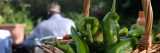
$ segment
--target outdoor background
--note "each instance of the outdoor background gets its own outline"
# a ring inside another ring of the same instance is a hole
[[[0,0],[0,17],[2,17],[4,18],[4,22],[1,23],[27,23],[27,33],[28,33],[33,30],[34,27],[43,20],[47,19],[47,5],[53,2],[58,2],[61,6],[62,15],[66,17],[70,18],[74,20],[79,17],[78,16],[78,15],[82,15],[83,11],[83,8],[84,0]],[[119,21],[120,25],[124,25],[128,27],[130,27],[132,23],[133,24],[136,23],[136,20],[138,16],[138,12],[142,10],[141,0],[117,0],[116,7],[116,12],[120,15],[120,19]],[[112,0],[91,0],[91,3],[90,16],[98,17],[97,18],[102,21],[103,17],[107,14],[106,13],[110,11],[112,3]],[[160,15],[160,0],[151,0],[152,2],[153,9],[154,15],[154,23],[153,28],[156,28],[157,26]]]

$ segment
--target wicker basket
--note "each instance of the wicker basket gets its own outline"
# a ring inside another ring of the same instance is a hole
[[[39,47],[45,52],[43,53],[65,53],[63,51],[53,46],[49,45],[41,44],[43,45]]]
[[[143,9],[145,14],[146,20],[145,28],[145,32],[144,35],[142,35],[140,42],[140,46],[136,47],[138,48],[133,51],[127,52],[128,53],[160,53],[160,45],[158,44],[153,44],[152,46],[152,36],[151,31],[152,29],[153,15],[152,7],[151,2],[150,0],[142,0]],[[62,51],[55,47],[47,45],[45,45],[42,47],[41,48],[48,53],[64,53]],[[90,1],[92,0],[85,0],[84,5],[84,16],[88,17],[89,15],[90,5]],[[49,51],[47,50],[52,50],[47,48],[52,48],[53,50],[54,51]],[[68,42],[66,41],[61,41],[64,42]]]
[[[41,46],[38,47],[41,48],[44,52],[45,53],[65,53],[63,51],[58,48],[53,46],[53,45],[47,44],[43,42],[42,41],[44,40],[41,40]],[[63,39],[59,40],[57,40],[57,39],[52,42],[52,44],[56,43],[55,44],[58,42],[55,42],[54,41],[58,41],[59,44],[60,43],[61,44],[65,44],[69,43],[73,41],[72,39],[64,40]],[[54,39],[53,37],[52,39]]]

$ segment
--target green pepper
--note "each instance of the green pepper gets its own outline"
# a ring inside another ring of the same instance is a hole
[[[118,38],[117,38],[119,31],[119,23],[118,25],[119,15],[115,12],[115,8],[116,0],[113,0],[112,8],[111,11],[107,13],[103,20],[103,36],[104,34],[103,38],[104,36],[103,40],[104,38],[104,43],[105,53],[108,53],[108,51],[111,47],[113,45],[118,41]]]
[[[130,51],[134,49],[134,48],[138,43],[136,42],[139,42],[137,38],[133,37],[131,38],[129,38],[123,41],[119,42],[112,47],[112,49],[109,49],[111,50],[107,53],[127,53],[125,52]]]
[[[61,44],[57,43],[56,46],[58,48],[62,50],[63,52],[68,53],[75,53],[75,52],[72,47],[68,44]]]
[[[93,37],[97,32],[99,28],[99,20],[97,18],[93,17],[87,17],[81,20],[79,25],[79,29],[83,36],[92,43],[93,41]]]
[[[119,34],[120,36],[124,36],[128,35],[128,28],[126,27],[122,27],[124,28],[120,29]]]
[[[144,32],[144,27],[141,26],[137,24],[133,24],[130,29],[129,34],[130,36],[135,37],[139,37],[137,38],[141,37],[141,36]]]
[[[71,32],[71,36],[75,42],[76,46],[76,48],[77,52],[75,53],[90,53],[89,48],[87,44],[84,40],[80,38],[78,32],[77,34],[76,28],[75,30],[72,26],[71,30],[72,34]]]
[[[129,50],[132,50],[131,43],[131,41],[127,39],[127,40],[120,42],[113,46],[111,50],[110,49],[109,53],[120,53],[124,52],[124,53]]]

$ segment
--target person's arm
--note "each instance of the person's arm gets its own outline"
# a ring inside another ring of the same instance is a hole
[[[52,34],[48,29],[46,26],[47,26],[47,22],[49,21],[44,21],[36,27],[33,32],[34,33],[30,33],[32,34],[28,36],[27,35],[24,41],[23,46],[31,47],[35,47],[36,46],[36,42],[35,39],[40,39],[47,36],[51,36]]]
[[[25,46],[28,47],[35,47],[36,46],[35,39],[36,38],[38,38],[38,35],[41,36],[41,31],[43,30],[39,27],[36,27],[33,32],[33,33],[30,34],[32,35],[27,35],[24,40],[24,43],[22,44],[25,48]]]
[[[42,37],[43,37],[45,29],[44,28],[43,24],[44,20],[43,22],[36,26],[34,30],[31,34],[26,36],[24,40],[24,43],[21,45],[28,47],[35,47],[36,45],[35,39],[38,38],[38,39]]]

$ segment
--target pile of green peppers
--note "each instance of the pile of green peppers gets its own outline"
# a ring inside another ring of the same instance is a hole
[[[128,29],[125,27],[121,29],[120,28],[119,23],[118,25],[119,15],[115,12],[115,8],[116,0],[113,0],[112,8],[111,11],[107,13],[103,20],[103,30],[104,28],[103,32],[104,46],[104,52],[107,53],[126,53],[128,51],[132,51],[136,45],[137,45],[139,41],[138,37],[142,37],[141,36],[144,32],[144,28],[140,26],[137,24],[133,24],[131,27],[130,31],[128,33]],[[126,37],[128,38],[123,38],[123,40],[121,40],[121,37]]]

